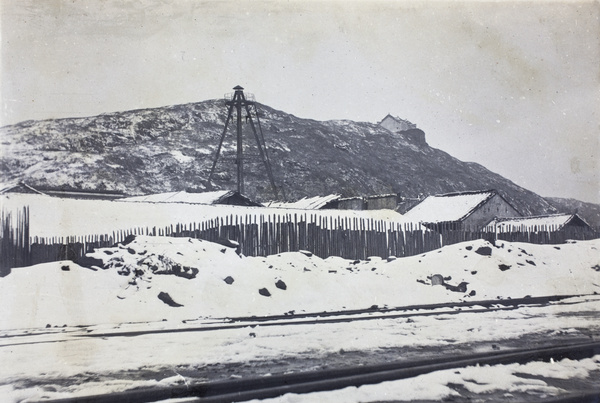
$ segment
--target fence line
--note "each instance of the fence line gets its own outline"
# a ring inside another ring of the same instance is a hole
[[[241,252],[247,256],[263,256],[293,251],[308,250],[320,257],[337,256],[350,259],[365,259],[371,256],[387,257],[391,256],[402,257],[415,255],[436,249],[446,245],[483,238],[494,243],[497,239],[513,242],[524,242],[544,244],[564,243],[568,239],[590,239],[598,237],[598,233],[566,227],[559,231],[556,227],[541,226],[532,228],[520,227],[510,228],[508,232],[496,232],[492,230],[468,231],[443,226],[432,231],[418,224],[404,224],[372,219],[325,216],[312,213],[276,215],[269,214],[240,216],[232,214],[226,216],[193,223],[180,223],[163,227],[138,227],[125,230],[114,231],[110,234],[61,237],[29,237],[29,209],[25,206],[22,213],[18,212],[15,223],[11,214],[1,214],[0,251],[0,273],[8,274],[11,268],[58,260],[76,260],[97,248],[108,247],[124,242],[128,237],[138,235],[188,237],[214,242],[237,241]]]
[[[29,226],[29,207],[23,207],[22,211],[17,211],[14,223],[12,213],[5,213],[3,210],[0,214],[0,278],[10,273],[10,267],[17,267],[29,264],[29,251],[30,247]]]

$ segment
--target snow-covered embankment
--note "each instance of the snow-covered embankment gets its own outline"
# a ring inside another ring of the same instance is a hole
[[[373,306],[388,307],[445,302],[552,295],[590,294],[600,292],[600,240],[574,242],[561,245],[540,245],[500,242],[495,246],[481,240],[457,244],[417,256],[394,259],[371,258],[365,261],[351,261],[335,257],[322,259],[307,252],[291,252],[265,257],[248,257],[237,255],[235,248],[195,239],[139,236],[127,244],[95,251],[89,268],[65,261],[13,269],[11,274],[0,280],[0,303],[5,313],[0,319],[0,328],[9,329],[33,327],[171,320],[258,315],[276,315],[369,308]],[[433,286],[431,282],[441,278],[445,284]]]

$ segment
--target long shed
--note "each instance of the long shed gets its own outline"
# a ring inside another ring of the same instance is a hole
[[[468,191],[429,196],[416,205],[405,213],[404,217],[408,220],[421,223],[432,229],[438,229],[445,228],[459,230],[479,230],[495,218],[522,216],[510,203],[495,190],[485,190],[483,191]]]
[[[576,228],[585,231],[593,232],[593,228],[582,218],[577,213],[572,214],[558,214],[524,217],[498,218],[489,222],[486,226],[490,231],[494,229],[499,232],[532,231],[539,231],[544,230],[559,231],[571,228]]]
[[[174,203],[203,204],[211,205],[218,204],[223,205],[256,206],[261,206],[263,205],[252,200],[236,191],[228,190],[222,190],[220,191],[215,191],[195,193],[183,191],[171,192],[129,197],[121,199],[119,201],[134,202],[163,203]]]

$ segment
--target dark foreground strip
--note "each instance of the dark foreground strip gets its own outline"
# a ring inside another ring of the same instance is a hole
[[[197,332],[244,328],[250,326],[259,326],[309,325],[351,322],[361,320],[394,319],[406,317],[445,315],[452,315],[464,313],[478,313],[517,309],[521,306],[544,305],[564,299],[575,297],[582,297],[588,295],[563,295],[557,296],[529,297],[525,298],[442,303],[423,305],[415,305],[393,308],[373,308],[369,309],[300,314],[296,315],[282,315],[258,317],[246,317],[226,318],[224,325],[215,325],[168,329],[143,330],[97,333],[90,333],[82,336],[87,337],[132,337],[150,334]],[[483,306],[483,309],[460,310],[461,307]],[[455,310],[441,311],[432,311],[441,308],[452,308]],[[372,314],[368,316],[351,317],[360,314]],[[398,314],[392,314],[388,312],[409,312]],[[432,312],[413,312],[419,310]],[[375,315],[379,313],[383,315]]]
[[[299,394],[335,390],[347,387],[381,383],[387,381],[409,378],[435,371],[477,365],[490,365],[520,363],[539,361],[560,360],[566,358],[577,360],[588,358],[600,353],[600,341],[580,344],[500,353],[500,352],[473,354],[467,358],[463,356],[443,357],[412,362],[398,362],[367,366],[357,366],[339,369],[304,372],[271,376],[200,383],[186,386],[178,385],[167,389],[133,390],[114,394],[51,400],[56,403],[88,402],[93,403],[130,403],[153,402],[173,398],[197,397],[200,403],[230,402],[277,397],[289,393]],[[557,398],[551,402],[588,402],[600,398],[600,384],[597,390],[588,391]]]
[[[600,390],[592,391],[594,390],[588,390],[575,393],[568,394],[554,398],[544,399],[543,403],[600,403]]]

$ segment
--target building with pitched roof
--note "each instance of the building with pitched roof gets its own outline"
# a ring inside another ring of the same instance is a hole
[[[383,209],[396,210],[398,202],[398,194],[383,194],[379,195],[366,196],[365,199],[366,210],[379,210]]]
[[[359,197],[342,198],[341,195],[333,194],[325,196],[317,196],[309,198],[303,198],[295,202],[271,202],[267,204],[267,207],[298,209],[311,210],[335,209],[342,210],[380,210],[384,209],[395,210],[397,206],[398,194],[387,194]]]
[[[404,214],[405,219],[415,222],[419,222],[432,229],[479,230],[495,218],[514,217],[522,216],[516,209],[495,190],[486,190],[484,191],[470,191],[428,196]]]
[[[378,124],[382,127],[392,132],[399,132],[406,131],[410,129],[416,129],[416,124],[410,122],[410,121],[393,116],[389,114],[381,120]]]
[[[491,230],[495,230],[499,232],[533,231],[560,231],[569,228],[575,228],[593,232],[592,227],[582,218],[576,214],[559,214],[536,216],[527,217],[497,218],[492,220],[485,226]]]
[[[135,202],[162,203],[178,203],[214,205],[218,204],[246,206],[261,206],[263,205],[252,200],[236,191],[228,190],[223,190],[219,191],[215,191],[196,193],[183,191],[154,194],[139,196],[129,197],[121,199],[118,201]]]
[[[46,195],[45,193],[23,182],[14,183],[1,185],[0,186],[0,195],[3,194],[18,193]]]
[[[387,114],[378,124],[378,125],[393,133],[395,133],[417,145],[426,145],[425,133],[414,124],[407,120]]]
[[[124,197],[123,193],[101,190],[90,190],[72,189],[64,187],[58,188],[36,187],[30,185],[24,182],[18,182],[18,183],[2,186],[0,186],[0,194],[34,194],[64,198],[82,199],[103,200],[112,200]]]
[[[354,197],[339,198],[333,205],[332,203],[332,207],[340,210],[365,210],[365,201],[363,197],[356,196]]]
[[[337,208],[337,202],[341,196],[336,194],[330,194],[332,195],[310,197],[310,198],[305,197],[297,201],[293,202],[271,202],[267,204],[267,207],[281,208],[294,209],[311,210],[328,209]]]

